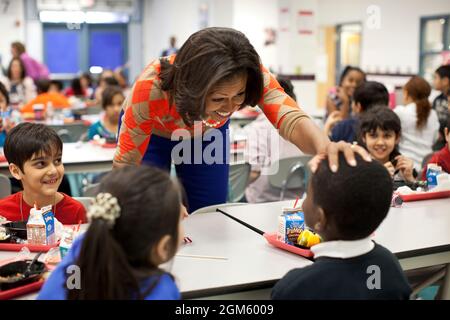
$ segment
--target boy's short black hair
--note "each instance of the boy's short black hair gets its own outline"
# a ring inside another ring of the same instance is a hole
[[[366,238],[375,231],[386,216],[389,210],[392,196],[392,180],[388,172],[383,165],[376,161],[366,162],[360,155],[354,154],[358,165],[354,168],[348,164],[343,154],[339,152],[339,168],[336,173],[332,173],[328,164],[328,158],[322,161],[316,173],[312,176],[311,183],[314,204],[322,208],[328,221],[336,229],[339,240],[354,240]]]
[[[106,110],[107,106],[112,105],[113,99],[115,95],[120,94],[123,96],[124,96],[122,89],[118,86],[109,86],[105,88],[102,93],[102,108]]]
[[[435,72],[436,73],[438,74],[440,78],[448,78],[450,81],[450,64],[448,65],[443,65],[437,68]]]
[[[22,172],[24,163],[32,158],[34,154],[42,153],[47,154],[52,154],[55,150],[62,153],[63,148],[63,144],[60,138],[55,131],[43,124],[24,122],[14,127],[7,135],[4,146],[4,153],[8,163],[17,165]]]
[[[9,99],[9,95],[8,91],[2,82],[0,82],[0,93],[4,96],[6,100],[6,104],[9,105],[10,101]]]
[[[50,83],[50,85],[53,85],[57,87],[59,92],[60,91],[63,89],[63,82],[59,80],[51,80]]]
[[[360,103],[361,107],[361,111],[366,111],[376,106],[388,106],[389,102],[389,95],[388,91],[384,85],[378,82],[374,81],[366,81],[356,88],[354,94],[353,98],[355,103]]]
[[[399,118],[395,112],[389,108],[380,106],[381,107],[375,107],[369,110],[362,115],[360,119],[358,131],[358,142],[364,145],[362,141],[366,133],[374,132],[379,128],[384,131],[394,131],[397,136],[401,136],[401,122]]]
[[[40,79],[36,81],[37,93],[40,94],[45,93],[49,91],[50,83],[51,83],[50,80],[44,79]]]

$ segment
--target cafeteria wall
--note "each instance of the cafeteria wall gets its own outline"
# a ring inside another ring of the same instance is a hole
[[[419,67],[420,17],[450,14],[450,0],[403,0],[399,1],[385,0],[341,0],[337,1],[331,0],[318,0],[318,25],[333,25],[351,22],[361,22],[363,26],[362,34],[361,63],[362,69],[370,71],[376,69],[386,72],[418,73]],[[379,8],[380,18],[379,28],[374,28],[368,19],[369,15],[367,11],[369,7],[373,9]]]
[[[205,26],[216,26],[233,27],[245,33],[260,54],[265,65],[271,66],[274,71],[286,74],[315,74],[319,72],[318,57],[323,58],[320,43],[320,27],[352,22],[362,23],[361,67],[369,72],[373,70],[408,73],[417,73],[419,65],[420,17],[450,13],[450,0],[357,0],[263,0],[142,0],[142,20],[129,26],[129,54],[133,69],[131,80],[135,77],[150,60],[159,56],[162,50],[168,46],[170,35],[176,35],[178,47],[193,33]],[[10,43],[15,40],[25,41],[30,55],[42,61],[42,27],[38,20],[25,19],[27,8],[34,0],[10,1],[9,8],[5,14],[0,6],[0,30],[5,31],[0,38],[0,51],[3,66],[7,65],[10,59]],[[307,111],[316,111],[316,82],[303,80],[294,82],[296,93]],[[379,28],[368,26],[368,20],[370,15],[367,10],[374,6],[380,10],[380,21]],[[277,32],[276,44],[270,48],[264,46],[265,28],[274,28]],[[312,12],[311,16],[302,21],[298,11]],[[299,34],[300,25],[311,30],[313,34]]]

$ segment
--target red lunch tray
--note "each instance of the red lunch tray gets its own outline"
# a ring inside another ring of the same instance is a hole
[[[450,197],[450,190],[447,191],[443,191],[435,192],[429,191],[431,192],[424,192],[412,194],[404,195],[400,194],[400,196],[404,202],[413,201],[426,200],[444,198]]]
[[[276,233],[264,233],[264,238],[266,238],[267,242],[272,245],[276,247],[296,254],[307,258],[312,258],[314,255],[312,251],[308,249],[304,249],[291,245],[287,244],[284,242],[278,240],[277,237]]]
[[[0,300],[6,300],[11,299],[15,297],[24,295],[28,293],[39,291],[40,289],[43,285],[45,281],[41,279],[31,283],[22,286],[7,290],[3,291],[0,290]]]
[[[23,247],[27,247],[31,252],[47,252],[51,249],[55,247],[59,246],[59,243],[52,245],[38,245],[26,244],[6,243],[0,243],[0,251],[20,251]]]
[[[0,154],[0,164],[2,162],[6,162],[7,161],[5,156]]]

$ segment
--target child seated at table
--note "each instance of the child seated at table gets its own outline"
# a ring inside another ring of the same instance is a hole
[[[249,184],[245,191],[245,200],[250,203],[258,203],[276,201],[280,200],[280,195],[281,189],[271,186],[269,179],[269,174],[275,174],[269,171],[270,164],[278,160],[295,157],[300,157],[303,153],[295,145],[279,136],[275,129],[264,114],[260,114],[254,121],[244,127],[244,131],[249,142],[247,147],[251,169],[249,180]],[[296,100],[293,84],[288,78],[278,76],[277,80],[283,89],[292,99]],[[284,199],[294,199],[300,196],[304,192],[306,188],[300,188],[296,189],[287,189],[284,195]],[[273,143],[271,138],[274,138],[278,144],[277,150],[273,150]]]
[[[315,264],[303,268],[291,270],[273,287],[272,299],[409,299],[411,289],[396,257],[387,249],[371,240],[371,235],[385,218],[389,210],[392,196],[392,180],[382,165],[376,161],[367,162],[356,154],[357,165],[353,167],[348,165],[342,153],[339,153],[339,170],[335,174],[330,170],[327,159],[322,160],[316,172],[312,176],[303,208],[306,224],[322,236],[323,242],[312,247],[315,259]]]
[[[44,108],[44,112],[47,112],[47,108],[51,105],[54,109],[62,109],[70,107],[68,99],[62,94],[58,92],[53,91],[49,91],[51,83],[49,80],[43,79],[37,81],[37,90],[38,94],[35,98],[31,100],[26,104],[20,110],[22,114],[30,114],[34,113],[33,105],[42,104]]]
[[[115,141],[117,136],[119,118],[122,107],[123,102],[125,98],[121,88],[117,86],[109,86],[111,87],[106,87],[102,94],[102,106],[105,112],[103,119],[102,119],[91,125],[88,131],[88,139],[91,140],[97,135],[101,138],[110,139]]]
[[[25,122],[18,125],[10,131],[5,141],[4,154],[8,162],[11,175],[22,184],[23,190],[0,200],[0,215],[11,221],[23,221],[28,219],[31,208],[36,204],[38,208],[51,205],[56,218],[63,224],[75,224],[86,221],[86,212],[83,205],[69,196],[58,191],[64,175],[64,168],[62,161],[63,144],[56,132],[42,124]]]
[[[351,143],[357,140],[357,130],[360,117],[367,111],[376,106],[383,106],[387,107],[389,102],[389,94],[385,86],[379,82],[371,81],[366,81],[356,88],[353,96],[352,109],[352,115],[347,119],[341,120],[341,117],[329,117],[326,122],[324,128],[325,133],[330,136],[330,140],[337,142],[340,141],[345,141]]]
[[[427,165],[430,163],[434,163],[441,167],[444,172],[450,173],[450,117],[449,117],[445,126],[444,127],[444,136],[446,141],[446,145],[439,151],[433,154],[424,167],[422,173],[422,180],[426,180],[426,175]]]
[[[350,115],[353,96],[355,89],[361,84],[366,81],[366,76],[364,72],[360,68],[351,66],[346,66],[341,75],[339,81],[339,86],[330,92],[327,97],[326,104],[326,118],[332,114],[335,115],[339,114],[342,119],[346,119]]]
[[[171,180],[167,173],[154,167],[141,166],[116,169],[103,178],[99,187],[99,193],[88,211],[90,226],[86,233],[75,240],[70,250],[43,286],[37,299],[65,300],[134,299],[159,300],[180,299],[180,293],[171,274],[163,270],[159,266],[173,258],[183,238],[182,220],[187,214],[181,203],[181,194],[179,184]],[[79,267],[79,288],[68,288],[67,284],[69,274],[65,271],[75,265]],[[124,182],[128,184],[124,188]]]
[[[385,166],[394,181],[394,190],[401,186],[415,182],[418,174],[414,168],[413,161],[399,152],[399,144],[401,136],[401,123],[399,118],[394,111],[386,107],[378,107],[368,111],[361,117],[358,138],[360,144],[366,148],[373,158]]]

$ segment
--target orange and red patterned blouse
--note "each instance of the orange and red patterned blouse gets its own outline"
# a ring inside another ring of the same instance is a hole
[[[168,93],[161,89],[161,80],[159,76],[161,69],[160,59],[156,59],[147,66],[137,80],[124,103],[124,114],[119,134],[118,144],[114,158],[114,162],[118,164],[139,164],[147,148],[152,134],[169,138],[176,129],[185,129],[193,133],[196,125],[203,126],[201,120],[191,127],[186,126],[176,109],[175,105],[169,105]],[[264,86],[263,97],[258,105],[283,138],[289,140],[296,123],[300,120],[308,117],[292,98],[287,95],[271,73],[261,65],[264,78]],[[170,64],[175,60],[175,54],[169,57]],[[217,127],[224,125],[227,120],[223,120]]]

